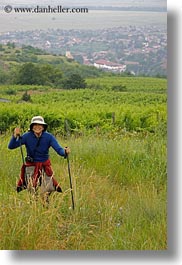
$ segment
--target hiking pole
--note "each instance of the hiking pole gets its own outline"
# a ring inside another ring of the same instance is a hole
[[[69,179],[71,192],[72,206],[73,211],[75,207],[74,204],[73,190],[72,186],[71,173],[70,166],[69,157],[67,153],[67,157],[68,169]]]

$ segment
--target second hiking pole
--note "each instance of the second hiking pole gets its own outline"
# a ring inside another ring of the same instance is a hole
[[[74,202],[73,189],[72,185],[71,172],[70,167],[69,156],[67,155],[68,170],[69,177],[70,187],[71,192],[72,206],[73,211],[75,207]]]

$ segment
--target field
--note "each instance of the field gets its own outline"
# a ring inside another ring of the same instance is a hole
[[[0,103],[1,125],[2,132],[0,150],[0,202],[2,210],[0,214],[0,249],[54,250],[167,250],[167,175],[166,164],[167,160],[166,133],[166,79],[130,78],[87,79],[90,88],[83,90],[56,90],[43,87],[1,87],[0,97],[10,99],[10,103]],[[50,149],[50,154],[56,178],[60,181],[64,194],[53,193],[48,207],[43,207],[40,201],[33,200],[26,191],[16,194],[15,189],[21,165],[21,155],[19,149],[11,151],[6,148],[11,136],[11,131],[15,125],[19,125],[26,131],[30,122],[31,116],[38,114],[44,115],[50,129],[57,137],[62,146],[71,146],[70,161],[75,203],[75,210],[71,210],[71,199],[67,166],[67,162]],[[32,101],[27,103],[20,100],[25,90],[29,91]],[[17,94],[7,95],[9,90],[15,90]],[[117,91],[124,87],[126,91]]]

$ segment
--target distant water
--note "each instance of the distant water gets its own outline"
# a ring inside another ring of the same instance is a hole
[[[8,13],[0,12],[0,32],[16,31],[42,29],[44,30],[53,28],[54,29],[100,29],[118,27],[130,25],[134,25],[139,26],[145,25],[146,26],[155,25],[159,27],[167,27],[167,12],[156,12],[120,11],[91,10],[89,13],[77,14],[59,14],[41,13],[37,14],[25,13]]]

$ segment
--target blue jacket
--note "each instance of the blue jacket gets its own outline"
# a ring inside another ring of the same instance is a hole
[[[27,156],[31,156],[34,160],[34,162],[42,162],[46,161],[49,157],[49,148],[51,147],[61,156],[65,156],[65,152],[64,148],[61,147],[54,136],[46,131],[42,133],[42,134],[39,141],[37,137],[36,137],[33,131],[28,131],[30,132],[25,133],[20,137],[22,138],[16,139],[13,135],[8,145],[9,150],[10,149],[14,149],[18,147],[20,147],[20,145],[25,145],[27,153]]]

